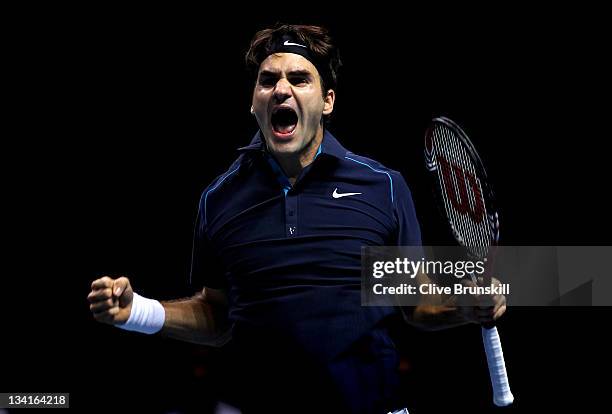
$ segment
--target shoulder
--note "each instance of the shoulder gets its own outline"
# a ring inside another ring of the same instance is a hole
[[[386,186],[389,199],[393,205],[398,195],[403,195],[407,190],[409,193],[408,185],[400,172],[387,167],[377,160],[353,153],[348,151],[345,156],[345,163],[347,167],[355,170],[357,174],[367,179],[368,178],[375,180]]]
[[[212,181],[201,193],[199,204],[199,211],[200,219],[203,225],[206,225],[210,210],[211,210],[211,204],[229,194],[229,189],[234,185],[240,174],[240,171],[245,167],[247,163],[244,155],[240,155],[225,171],[214,179]]]

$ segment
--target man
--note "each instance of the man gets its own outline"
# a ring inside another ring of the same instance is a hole
[[[397,372],[398,354],[388,335],[386,322],[398,313],[394,307],[362,307],[360,293],[361,246],[380,245],[421,245],[420,231],[410,192],[401,175],[370,159],[348,152],[324,126],[334,108],[339,56],[327,32],[321,27],[282,25],[256,33],[246,57],[248,66],[256,77],[251,108],[260,130],[234,163],[203,192],[195,231],[191,277],[192,283],[204,288],[195,298],[165,303],[141,297],[133,291],[128,279],[104,277],[93,282],[89,300],[96,320],[139,332],[160,334],[177,339],[220,347],[232,339],[240,371],[231,385],[241,397],[245,412],[327,412],[382,413],[400,409]],[[440,327],[498,318],[506,309],[502,299],[498,298],[496,307],[476,316],[464,316],[454,308],[424,307],[403,310],[407,319],[418,324]]]

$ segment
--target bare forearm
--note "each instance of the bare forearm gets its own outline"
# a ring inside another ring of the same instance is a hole
[[[425,330],[442,330],[471,323],[470,321],[465,319],[464,315],[457,307],[443,306],[421,305],[404,311],[407,318],[412,324]]]
[[[227,308],[207,301],[201,293],[193,297],[176,301],[162,302],[165,312],[165,321],[161,333],[164,336],[175,339],[193,343],[214,346],[222,346],[230,339],[229,326],[227,319]]]
[[[438,294],[436,295],[421,295],[419,304],[414,307],[403,307],[402,311],[407,322],[426,330],[440,330],[472,323],[486,324],[495,321],[505,312],[506,306],[505,296],[501,295],[488,296],[480,295],[450,295]],[[420,283],[431,283],[427,275],[421,274],[417,276]],[[499,280],[493,278],[492,285],[500,285]],[[473,284],[470,280],[463,283]]]
[[[429,295],[421,295],[419,299],[420,303],[416,306],[412,307],[401,307],[404,318],[407,322],[423,330],[441,330],[471,323],[465,317],[464,313],[457,305],[456,296],[437,294],[431,294]],[[433,283],[428,275],[421,273],[417,275],[417,281],[420,285]]]

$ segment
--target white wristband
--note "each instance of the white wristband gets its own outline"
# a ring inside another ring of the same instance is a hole
[[[125,330],[140,332],[147,334],[153,334],[161,330],[164,324],[165,318],[165,310],[159,301],[143,297],[134,292],[133,295],[133,299],[130,316],[125,324],[115,326]]]

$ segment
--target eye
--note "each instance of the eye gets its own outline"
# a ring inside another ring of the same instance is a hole
[[[289,79],[291,83],[292,84],[296,86],[303,86],[309,83],[309,79],[307,77],[303,76],[294,76]]]
[[[264,77],[260,77],[259,82],[260,85],[264,87],[272,87],[274,86],[276,82],[276,78],[266,76]]]

